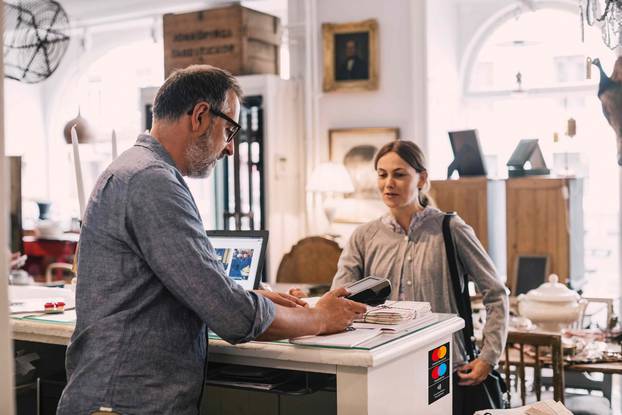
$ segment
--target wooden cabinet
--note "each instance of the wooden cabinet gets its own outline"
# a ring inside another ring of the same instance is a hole
[[[487,186],[488,180],[484,177],[476,177],[472,178],[465,178],[458,180],[439,180],[431,181],[430,195],[439,209],[448,212],[454,211],[458,213],[466,223],[472,226],[477,236],[485,248],[488,249],[488,228],[487,219],[488,215],[487,202]]]
[[[432,181],[430,194],[440,210],[455,211],[471,226],[493,260],[500,275],[506,272],[508,284],[515,279],[518,256],[549,256],[549,273],[556,273],[562,282],[570,281],[573,288],[580,289],[584,282],[584,264],[583,183],[581,178],[559,178],[539,176],[501,180],[493,180],[479,177]]]
[[[436,206],[440,209],[447,212],[454,211],[468,224],[473,228],[476,235],[493,260],[499,272],[504,273],[506,268],[505,229],[505,191],[504,180],[493,180],[483,177],[469,177],[456,180],[435,180],[431,181],[430,195],[433,199]]]
[[[580,288],[584,278],[584,254],[583,239],[584,233],[582,199],[582,178],[562,178],[532,177],[510,179],[506,180],[508,281],[512,281],[515,276],[517,258],[521,255],[547,255],[549,259],[549,272],[557,274],[562,282],[570,281],[573,288]]]

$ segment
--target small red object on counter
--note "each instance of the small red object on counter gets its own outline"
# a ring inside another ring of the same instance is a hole
[[[65,303],[63,302],[49,302],[44,304],[44,312],[47,314],[59,314],[64,312]]]

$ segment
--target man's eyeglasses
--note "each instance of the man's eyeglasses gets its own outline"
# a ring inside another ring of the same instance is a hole
[[[230,143],[235,137],[241,129],[241,125],[222,112],[211,108],[208,110],[214,115],[220,117],[226,121],[230,124],[226,129],[227,136],[226,143]],[[194,109],[192,109],[187,112],[187,115],[192,115]]]

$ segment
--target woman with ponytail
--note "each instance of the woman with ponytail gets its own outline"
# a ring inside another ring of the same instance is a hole
[[[332,284],[333,289],[371,275],[390,279],[392,286],[391,300],[429,301],[433,312],[458,314],[445,247],[442,226],[445,213],[430,205],[430,200],[426,193],[430,188],[422,150],[411,141],[399,140],[387,144],[380,149],[374,161],[377,178],[378,190],[389,211],[380,218],[360,226],[353,233],[339,260],[338,269]],[[483,330],[484,340],[481,352],[476,359],[469,362],[463,337],[459,332],[454,337],[453,358],[454,382],[453,392],[454,404],[454,414],[473,413],[468,387],[482,383],[497,364],[504,347],[507,333],[508,299],[503,283],[498,279],[493,263],[470,227],[457,215],[450,221],[450,229],[454,243],[460,275],[468,275],[483,296],[487,319]]]

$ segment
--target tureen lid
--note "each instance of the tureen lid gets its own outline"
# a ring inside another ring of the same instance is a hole
[[[537,301],[564,302],[573,301],[577,301],[580,297],[578,293],[570,289],[563,284],[558,282],[558,276],[552,273],[549,277],[549,282],[544,283],[537,288],[529,291],[526,295],[527,298]]]

